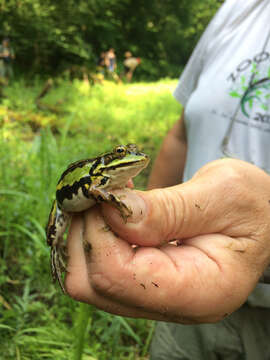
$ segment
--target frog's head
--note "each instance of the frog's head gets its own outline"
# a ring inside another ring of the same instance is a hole
[[[127,146],[121,145],[115,147],[111,153],[108,153],[102,156],[100,163],[97,167],[97,172],[101,173],[105,177],[110,178],[110,186],[121,187],[125,185],[129,179],[134,177],[143,169],[148,165],[150,159],[147,155],[143,153],[138,151],[136,145],[132,144],[125,145]]]

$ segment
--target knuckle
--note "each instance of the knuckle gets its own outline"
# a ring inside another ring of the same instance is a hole
[[[161,220],[160,225],[162,228],[162,238],[168,241],[174,239],[175,235],[177,234],[179,230],[182,226],[185,218],[186,208],[185,202],[184,198],[180,192],[174,190],[174,191],[164,189],[160,194],[159,205],[160,209],[159,210]]]
[[[221,195],[225,201],[233,202],[238,199],[245,199],[251,195],[252,193],[249,188],[250,188],[248,177],[245,171],[243,171],[243,167],[238,165],[237,160],[226,159],[220,163],[218,168],[216,169],[218,172],[218,177],[216,177],[218,180],[216,184],[218,186],[217,191],[222,190]]]

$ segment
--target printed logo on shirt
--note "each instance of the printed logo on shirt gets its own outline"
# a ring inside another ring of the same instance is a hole
[[[232,97],[239,99],[240,103],[240,107],[239,111],[243,114],[242,122],[248,124],[248,119],[254,120],[255,122],[265,126],[270,125],[270,63],[270,54],[265,51],[257,55],[252,59],[247,59],[241,62],[234,71],[229,76],[227,80],[231,81],[231,86],[229,94]]]

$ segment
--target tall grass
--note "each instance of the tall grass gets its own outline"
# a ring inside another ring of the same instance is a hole
[[[75,302],[69,298],[61,295],[59,291],[51,282],[49,271],[49,249],[46,244],[44,228],[55,192],[55,187],[60,174],[70,162],[81,158],[92,157],[118,144],[134,142],[153,158],[166,131],[179,116],[180,108],[170,94],[177,82],[169,80],[148,84],[117,85],[109,82],[91,87],[83,82],[76,81],[72,83],[58,82],[47,96],[43,99],[44,103],[57,107],[57,114],[37,110],[34,100],[43,86],[39,81],[30,86],[22,82],[12,84],[4,90],[5,97],[0,104],[0,284],[0,359],[100,359],[144,359],[147,353],[153,327],[153,322],[140,319],[129,319],[111,315]],[[135,179],[136,186],[143,189],[146,184],[148,172]]]

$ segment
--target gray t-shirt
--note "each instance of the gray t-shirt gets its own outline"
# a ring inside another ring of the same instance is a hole
[[[177,100],[185,106],[185,117],[188,139],[188,145],[187,163],[184,175],[185,180],[189,179],[202,166],[208,162],[225,156],[221,150],[221,145],[233,117],[235,118],[229,142],[229,151],[236,157],[256,164],[270,173],[270,38],[270,0],[227,0],[209,25],[194,51],[181,77],[174,94]]]
[[[185,124],[187,132],[188,149],[187,158],[184,174],[184,181],[190,179],[198,169],[209,162],[223,157],[222,144],[225,136],[229,135],[227,150],[232,156],[254,163],[270,173],[270,20],[270,0],[227,0],[221,7],[202,36],[181,76],[173,96],[185,107]],[[270,307],[270,286],[265,284],[259,284],[249,298],[249,302],[255,306]]]

